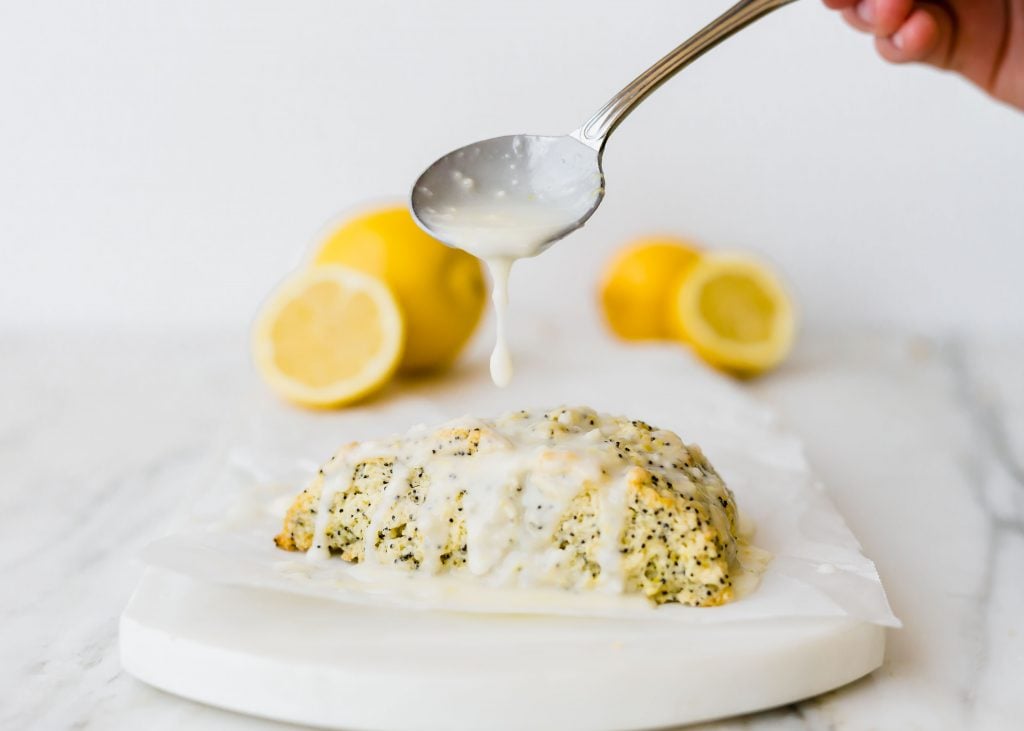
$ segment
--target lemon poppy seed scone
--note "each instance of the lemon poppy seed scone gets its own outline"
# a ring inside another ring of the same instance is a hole
[[[515,412],[494,420],[462,419],[431,430],[421,426],[400,437],[345,445],[292,503],[276,541],[279,548],[426,575],[464,576],[499,586],[546,587],[644,595],[656,604],[675,602],[695,606],[714,606],[730,601],[736,561],[736,510],[732,494],[696,446],[686,446],[676,434],[637,421],[601,415],[587,408],[561,408],[543,412]]]

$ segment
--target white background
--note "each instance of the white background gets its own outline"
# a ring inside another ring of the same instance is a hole
[[[269,289],[305,254],[325,220],[368,201],[403,197],[419,171],[441,153],[475,139],[513,132],[557,133],[575,128],[616,89],[726,6],[719,0],[667,0],[628,3],[605,0],[318,2],[124,0],[120,2],[11,2],[0,5],[0,326],[243,327]],[[892,68],[875,58],[869,40],[849,30],[815,0],[803,0],[739,35],[662,88],[619,129],[606,151],[607,200],[588,227],[515,272],[513,301],[588,318],[597,272],[608,253],[634,234],[663,231],[687,234],[708,246],[756,250],[777,263],[797,291],[806,323],[820,327],[844,324],[999,330],[1024,327],[1024,116],[994,103],[952,76],[920,68]]]

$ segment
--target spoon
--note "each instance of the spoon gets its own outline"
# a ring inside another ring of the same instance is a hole
[[[659,86],[716,45],[765,15],[794,0],[742,0],[641,74],[605,104],[577,130],[563,136],[511,135],[480,141],[455,150],[438,159],[418,177],[411,194],[411,212],[419,225],[440,241],[480,257],[489,267],[494,285],[492,294],[498,321],[497,343],[491,358],[491,375],[497,385],[507,385],[513,372],[505,338],[505,310],[507,306],[507,280],[514,260],[539,254],[556,241],[584,225],[604,199],[602,156],[607,139],[624,118]]]

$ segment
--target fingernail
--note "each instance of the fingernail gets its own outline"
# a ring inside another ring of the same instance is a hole
[[[875,15],[874,0],[860,0],[856,8],[856,12],[862,21],[868,24],[873,24],[875,20]]]
[[[897,31],[891,38],[892,43],[896,48],[901,50],[904,48],[904,44],[905,40],[902,31]]]

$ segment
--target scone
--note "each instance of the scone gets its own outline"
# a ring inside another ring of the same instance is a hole
[[[657,604],[676,602],[694,606],[718,606],[733,598],[732,573],[735,569],[737,516],[733,495],[697,447],[684,445],[677,435],[634,420],[598,414],[588,408],[559,408],[544,412],[515,412],[494,420],[463,419],[432,429],[422,428],[385,440],[350,444],[339,450],[291,505],[276,543],[280,548],[404,571],[465,576],[496,585],[643,594]]]

